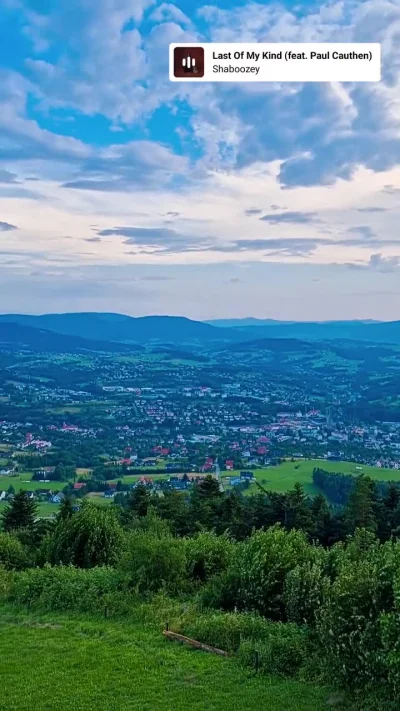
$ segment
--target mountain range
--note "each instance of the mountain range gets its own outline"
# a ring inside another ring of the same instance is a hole
[[[388,322],[360,321],[306,322],[284,322],[269,320],[246,319],[217,321],[210,323],[191,320],[183,317],[161,316],[134,317],[112,313],[85,312],[81,313],[47,314],[42,315],[10,314],[0,315],[0,343],[29,344],[36,350],[45,345],[50,349],[63,350],[85,349],[100,350],[115,350],[117,343],[132,350],[136,346],[166,344],[195,347],[219,348],[230,344],[267,339],[297,339],[303,341],[353,340],[378,344],[386,343],[400,345],[400,321]],[[64,341],[61,336],[81,341]]]

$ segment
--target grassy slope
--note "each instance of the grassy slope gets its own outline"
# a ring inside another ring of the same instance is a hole
[[[5,709],[30,710],[78,709],[82,711],[96,709],[109,710],[136,709],[140,711],[153,711],[160,709],[175,711],[185,711],[189,708],[204,711],[258,711],[263,708],[272,711],[322,711],[327,708],[328,691],[300,682],[257,677],[240,667],[233,661],[185,648],[165,640],[156,627],[137,623],[119,623],[112,620],[93,620],[56,615],[44,616],[17,613],[2,610],[0,621],[0,654],[2,661],[2,672],[7,682],[2,688],[0,706]]]

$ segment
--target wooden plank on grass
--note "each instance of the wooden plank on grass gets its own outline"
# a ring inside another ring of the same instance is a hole
[[[168,630],[164,630],[163,635],[168,639],[172,641],[177,641],[197,649],[211,653],[221,656],[227,657],[229,656],[228,652],[219,649],[202,643],[198,641],[184,636],[170,631]]]

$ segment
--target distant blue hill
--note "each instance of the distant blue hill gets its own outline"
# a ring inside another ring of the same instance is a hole
[[[40,327],[35,327],[13,322],[0,322],[0,350],[15,351],[27,350],[37,352],[45,352],[74,353],[86,351],[97,351],[106,352],[125,351],[129,352],[143,350],[143,347],[139,345],[129,345],[121,343],[114,343],[110,341],[101,341],[84,338],[80,336],[60,334]]]
[[[182,317],[158,316],[149,316],[137,318],[119,314],[109,313],[86,312],[88,313],[75,313],[32,315],[10,314],[0,315],[0,323],[11,322],[35,328],[41,328],[61,334],[95,340],[142,344],[147,343],[204,343],[215,340],[225,340],[225,334],[221,330],[207,324]]]
[[[238,328],[258,326],[296,325],[302,323],[298,321],[283,321],[272,319],[261,319],[250,317],[239,319],[221,319],[206,321],[205,323],[222,328]],[[317,325],[334,324],[340,324],[347,326],[354,323],[357,324],[363,323],[364,324],[381,323],[383,322],[372,320],[362,320],[342,321],[332,321],[310,322]]]
[[[303,341],[352,340],[376,343],[400,344],[400,321],[388,322],[349,321],[315,322],[290,322],[268,321],[254,324],[254,319],[234,320],[234,325],[227,327],[228,320],[223,321],[224,327],[176,316],[149,316],[136,318],[120,314],[89,312],[76,313],[33,315],[9,314],[0,315],[0,324],[13,322],[27,327],[43,329],[59,334],[104,342],[113,342],[129,344],[155,345],[167,343],[182,346],[210,346],[227,343],[236,343],[261,339],[297,339]]]

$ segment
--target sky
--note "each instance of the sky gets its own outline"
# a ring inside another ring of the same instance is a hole
[[[367,319],[400,320],[400,0],[359,0],[256,2],[217,0],[208,4],[185,0],[170,3],[153,0],[1,0],[0,15],[0,312],[37,313],[73,311],[108,311],[134,315],[169,314],[199,319],[254,317],[293,320]],[[380,83],[344,84],[212,83],[170,83],[168,76],[168,51],[170,42],[380,42],[382,47],[382,79]]]

